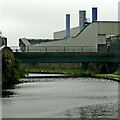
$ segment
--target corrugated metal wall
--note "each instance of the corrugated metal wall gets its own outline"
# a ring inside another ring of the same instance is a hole
[[[119,31],[118,27],[120,24],[120,23],[116,22],[98,22],[98,26],[97,24],[98,28],[98,44],[106,44],[106,36],[109,35],[118,35],[119,33]]]
[[[62,39],[66,37],[66,30],[61,30],[63,31],[54,32],[54,39]],[[79,33],[80,29],[79,27],[73,27],[75,28],[71,28],[70,31],[70,35],[71,37],[77,35],[75,34]]]
[[[51,42],[47,42],[47,43],[40,44],[40,46],[91,46],[91,48],[89,48],[91,51],[92,45],[94,50],[95,46],[97,47],[97,23],[95,23],[97,22],[93,23],[87,26],[80,34],[81,35],[76,36],[78,37],[63,40]],[[87,47],[86,49],[88,49]]]
[[[113,35],[117,35],[118,33],[118,23],[116,22],[99,22],[98,25],[98,34],[102,34]]]

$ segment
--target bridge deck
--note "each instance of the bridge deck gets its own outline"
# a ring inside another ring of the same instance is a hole
[[[68,62],[70,63],[85,62],[112,62],[120,63],[120,53],[106,53],[90,52],[92,53],[88,52],[85,53],[81,52],[82,53],[78,52],[67,52],[69,53],[61,52],[56,53],[54,52],[48,52],[50,53],[42,52],[43,53],[39,52],[14,52],[15,58],[19,59],[22,61],[20,62],[27,63],[40,63],[38,62],[43,63],[63,63]]]

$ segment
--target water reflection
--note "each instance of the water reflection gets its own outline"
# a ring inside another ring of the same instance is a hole
[[[117,107],[118,108],[117,104],[109,103],[109,104],[106,105],[106,104],[97,105],[93,105],[82,107],[75,108],[67,110],[64,112],[64,115],[68,117],[73,118],[77,116],[79,118],[102,118],[100,117],[104,118],[102,117],[107,118],[116,118],[118,115]]]
[[[16,89],[9,90],[16,94],[14,95],[9,95],[9,99],[8,97],[3,98],[3,117],[10,118],[15,118],[13,117],[22,118],[73,118],[83,118],[87,117],[91,118],[92,117],[96,118],[111,117],[117,117],[118,93],[118,84],[117,82],[109,81],[103,79],[85,78],[59,78],[55,79],[51,78],[45,78],[41,82],[23,83],[16,86]],[[50,82],[45,82],[48,81]]]
[[[118,116],[120,120],[120,81],[118,84]]]
[[[64,76],[64,74],[45,74],[41,73],[43,74],[38,73],[40,74],[36,73],[38,74],[34,73],[30,73],[29,72],[28,77],[34,77],[38,76],[36,77],[43,76]]]
[[[12,97],[12,95],[16,94],[12,91],[4,90],[2,90],[2,98],[5,98]]]

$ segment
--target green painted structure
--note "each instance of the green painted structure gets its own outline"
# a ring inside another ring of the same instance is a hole
[[[81,53],[79,52],[66,52],[68,53],[62,52],[47,52],[49,53],[43,52],[14,52],[14,54],[15,58],[19,59],[23,63],[76,63],[80,62],[78,63],[92,62],[111,63],[120,63],[120,53],[104,53],[90,52],[92,53],[88,52]]]

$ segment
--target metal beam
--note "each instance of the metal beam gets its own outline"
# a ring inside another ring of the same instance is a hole
[[[22,63],[70,63],[85,62],[100,62],[104,63],[107,62],[116,63],[120,63],[120,54],[118,53],[76,53],[78,52],[72,53],[66,53],[62,52],[58,53],[54,53],[50,52],[48,53],[32,52],[19,52],[17,53],[18,52],[14,53],[15,57],[15,58],[20,59]]]

